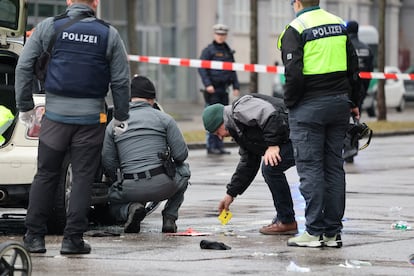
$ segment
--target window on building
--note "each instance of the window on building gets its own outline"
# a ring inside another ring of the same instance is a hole
[[[29,29],[30,29],[42,20],[47,17],[54,16],[62,13],[66,10],[67,6],[66,4],[66,0],[28,0],[28,25]]]
[[[294,13],[289,1],[271,0],[270,14],[271,22],[271,29],[273,34],[280,34],[288,23],[294,18]]]
[[[234,31],[240,33],[249,33],[250,31],[250,0],[235,0],[234,3],[234,8],[233,15],[234,21],[233,23]]]
[[[49,4],[39,4],[38,7],[38,13],[37,15],[41,17],[48,17],[55,14],[54,6]]]

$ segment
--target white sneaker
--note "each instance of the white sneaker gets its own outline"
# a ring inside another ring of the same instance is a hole
[[[309,247],[317,248],[318,247],[322,247],[323,243],[322,244],[321,236],[316,236],[310,235],[306,230],[302,235],[288,239],[287,245],[290,246]]]

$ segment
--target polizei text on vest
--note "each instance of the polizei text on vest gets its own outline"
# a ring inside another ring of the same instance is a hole
[[[78,42],[93,44],[97,44],[98,42],[98,36],[94,35],[85,34],[68,32],[62,32],[62,40],[66,40]]]

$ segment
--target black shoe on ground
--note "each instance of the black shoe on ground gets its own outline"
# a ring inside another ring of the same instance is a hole
[[[28,252],[33,253],[44,253],[46,252],[45,243],[44,237],[40,236],[36,236],[26,235],[23,238],[24,247],[25,247]]]
[[[163,216],[163,221],[162,232],[165,233],[176,233],[177,231],[177,226],[175,222],[176,220],[172,218],[167,216]]]
[[[139,233],[140,231],[140,225],[141,221],[145,218],[146,214],[145,207],[143,204],[139,203],[133,203],[129,206],[128,211],[128,218],[124,226],[124,232],[127,233]]]
[[[217,155],[230,154],[230,152],[223,149],[219,149],[213,148],[214,149],[209,149],[207,150],[207,154]]]
[[[91,251],[91,246],[87,243],[84,241],[82,237],[64,237],[62,241],[62,245],[61,247],[60,254],[64,255],[71,254],[89,254]]]
[[[227,151],[223,149],[219,149],[221,155],[222,154],[231,154],[231,152],[229,151]]]
[[[217,149],[207,149],[207,154],[216,155],[220,155],[221,154],[219,150]]]

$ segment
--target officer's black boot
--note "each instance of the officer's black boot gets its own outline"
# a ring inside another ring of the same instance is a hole
[[[82,236],[72,236],[68,237],[64,237],[63,239],[61,248],[60,253],[63,254],[89,254],[91,251],[91,246],[87,243],[84,241]]]

